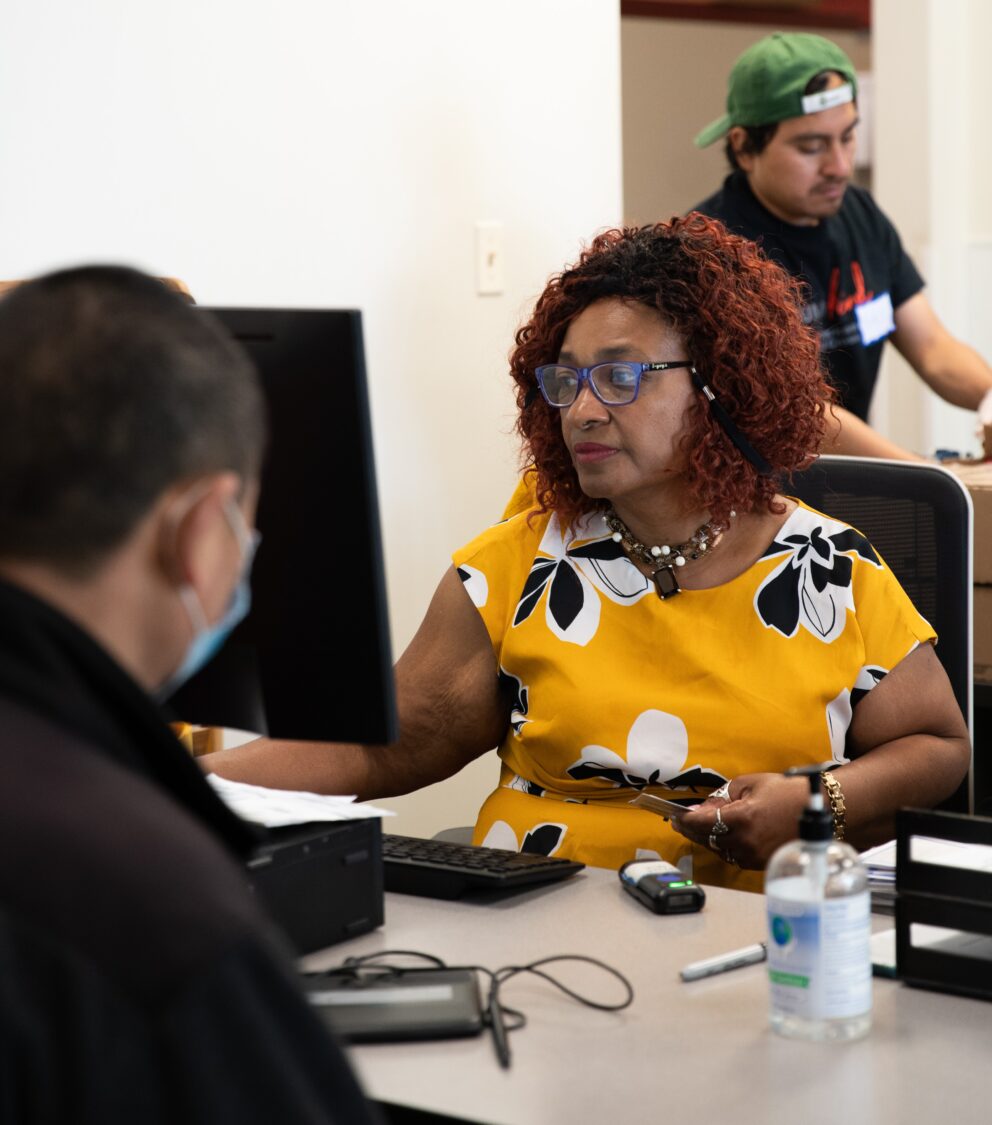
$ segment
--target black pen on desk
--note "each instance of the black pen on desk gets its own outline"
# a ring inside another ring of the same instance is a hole
[[[765,960],[767,955],[766,943],[756,943],[736,950],[690,964],[681,969],[680,976],[683,981],[692,981],[752,964],[759,963]]]
[[[498,1001],[497,993],[494,988],[490,994],[488,1008],[488,1016],[494,1045],[499,1062],[502,1068],[506,1069],[510,1068],[510,1051],[505,1024],[501,1007]]]

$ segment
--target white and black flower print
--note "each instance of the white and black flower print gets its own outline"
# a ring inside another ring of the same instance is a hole
[[[504,783],[504,787],[510,789],[532,796],[544,796],[545,790],[534,782],[517,775],[512,775],[510,779]]]
[[[498,673],[498,680],[501,694],[509,703],[510,710],[509,723],[516,734],[520,734],[525,724],[531,721],[527,718],[529,702],[529,688],[516,676],[500,667]]]
[[[474,606],[481,610],[486,604],[488,600],[488,580],[483,572],[466,564],[462,564],[457,567],[457,572]]]
[[[566,835],[567,828],[565,824],[550,822],[537,823],[524,833],[523,839],[518,842],[516,834],[511,826],[505,821],[497,820],[490,827],[482,843],[486,847],[498,848],[548,856],[555,855]]]
[[[600,594],[619,604],[630,604],[649,592],[650,582],[628,560],[619,543],[614,541],[602,515],[595,513],[578,522],[570,546],[566,547],[557,515],[553,515],[549,522],[519,600],[513,622],[516,627],[530,617],[546,594],[546,619],[549,629],[561,640],[585,646],[597,632],[600,614]]]
[[[725,784],[730,779],[717,771],[700,765],[695,765],[664,781],[664,785],[669,789],[694,793],[702,791],[706,793]]]
[[[888,674],[888,670],[879,666],[868,665],[863,667],[859,672],[855,684],[850,693],[852,709],[856,707],[863,698]]]
[[[874,665],[867,665],[860,668],[853,688],[845,688],[826,706],[826,718],[833,760],[840,764],[847,762],[846,747],[847,732],[853,717],[854,708],[888,673],[887,669]]]
[[[575,780],[600,779],[608,781],[615,787],[641,789],[653,785],[663,785],[670,789],[694,791],[698,789],[710,790],[723,784],[727,779],[719,772],[697,765],[686,768],[689,751],[687,730],[683,721],[676,716],[659,710],[647,710],[639,715],[632,725],[628,734],[625,758],[605,746],[589,745],[582,749],[580,758],[565,771]]]
[[[800,507],[782,528],[788,533],[777,538],[764,553],[765,558],[785,554],[786,558],[762,582],[755,595],[755,608],[763,623],[788,638],[794,637],[800,625],[825,643],[834,641],[845,629],[847,608],[854,609],[851,553],[878,567],[882,564],[868,540],[853,528]]]

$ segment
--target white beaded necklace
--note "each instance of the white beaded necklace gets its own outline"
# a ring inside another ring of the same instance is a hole
[[[729,525],[708,521],[700,526],[686,542],[677,545],[665,544],[650,547],[636,539],[611,506],[604,512],[604,518],[612,533],[612,540],[619,543],[627,555],[644,563],[651,568],[651,575],[659,599],[664,600],[680,593],[681,589],[676,574],[676,570],[712,551],[718,546],[727,530]],[[731,519],[737,515],[733,509],[730,513]]]

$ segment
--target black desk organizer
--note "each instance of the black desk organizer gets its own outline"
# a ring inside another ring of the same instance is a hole
[[[898,976],[910,985],[992,1000],[992,960],[959,951],[913,946],[910,941],[910,926],[917,923],[987,936],[992,944],[992,873],[911,860],[910,838],[922,836],[969,844],[992,845],[992,819],[945,812],[902,810],[897,815],[897,847],[896,952]]]

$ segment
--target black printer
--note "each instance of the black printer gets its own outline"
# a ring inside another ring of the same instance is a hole
[[[376,817],[351,821],[310,823],[267,829],[265,838],[248,862],[249,882],[260,902],[285,933],[297,953],[304,954],[366,933],[383,924],[383,872],[380,819]]]

